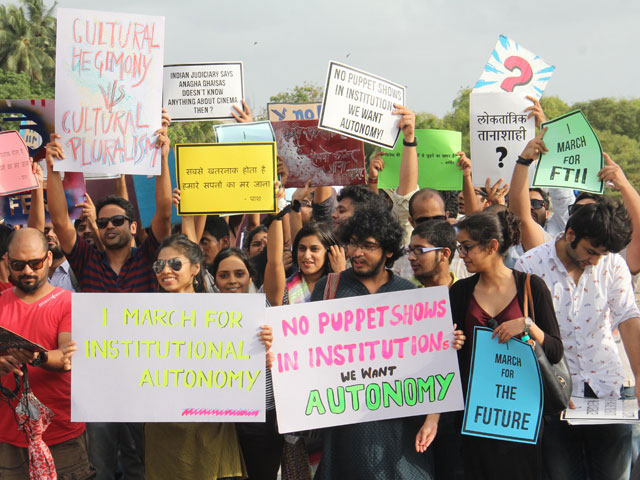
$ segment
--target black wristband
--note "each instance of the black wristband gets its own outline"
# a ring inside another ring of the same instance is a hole
[[[47,352],[40,352],[36,358],[36,359],[31,362],[31,366],[38,367],[44,364],[48,361],[48,356]]]
[[[409,147],[417,147],[418,143],[417,140],[417,136],[416,138],[415,136],[413,142],[407,142],[406,139],[403,138],[403,145]]]
[[[532,164],[533,160],[534,159],[526,159],[519,156],[518,155],[518,159],[516,161],[517,164],[520,164],[525,166],[528,167]]]
[[[301,210],[301,205],[300,201],[296,199],[295,201],[294,199],[291,205],[291,208],[294,212],[299,213]]]

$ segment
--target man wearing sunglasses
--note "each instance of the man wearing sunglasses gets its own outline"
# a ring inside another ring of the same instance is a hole
[[[27,349],[9,349],[8,355],[0,356],[0,378],[3,396],[16,389],[16,378],[24,379],[22,368],[27,369],[30,386],[37,399],[54,412],[53,421],[45,431],[42,438],[50,449],[57,471],[70,478],[83,479],[93,478],[95,474],[89,463],[87,451],[87,440],[84,423],[70,422],[70,379],[71,358],[76,348],[71,339],[71,292],[51,285],[48,280],[48,274],[52,264],[52,255],[45,237],[40,231],[32,228],[25,228],[12,232],[7,253],[7,263],[14,288],[4,290],[0,295],[0,325],[46,348],[46,352],[37,353]],[[2,472],[10,472],[10,478],[29,478],[29,457],[27,440],[24,433],[19,430],[13,410],[3,401],[0,405],[0,476],[4,478]],[[11,404],[14,408],[17,400],[11,399]]]

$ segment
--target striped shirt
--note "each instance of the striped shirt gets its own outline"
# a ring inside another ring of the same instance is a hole
[[[131,253],[118,274],[112,270],[105,252],[97,250],[80,237],[76,235],[76,242],[72,250],[66,256],[77,279],[82,292],[89,293],[123,293],[154,292],[158,290],[158,286],[156,276],[152,269],[152,265],[155,259],[159,243],[151,230],[148,236],[139,248],[131,248]]]

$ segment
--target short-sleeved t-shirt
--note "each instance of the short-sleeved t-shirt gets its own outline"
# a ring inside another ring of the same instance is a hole
[[[56,287],[53,291],[38,301],[31,304],[26,303],[17,297],[12,289],[4,290],[0,295],[0,325],[50,350],[58,349],[58,333],[63,332],[71,332],[71,291]],[[52,422],[44,433],[43,438],[48,445],[57,444],[79,436],[85,429],[85,423],[71,423],[70,416],[71,372],[56,372],[37,367],[28,366],[28,375],[31,388],[36,397],[55,414]],[[19,430],[12,411],[3,401],[0,405],[0,442],[27,448],[25,434]],[[15,386],[14,374],[9,374],[0,378],[3,387],[13,390]],[[11,403],[15,407],[16,401]]]

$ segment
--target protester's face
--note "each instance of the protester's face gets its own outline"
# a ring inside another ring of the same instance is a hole
[[[204,231],[200,240],[199,244],[203,252],[204,256],[204,265],[211,265],[214,259],[218,253],[223,247],[216,237],[212,235],[208,232]]]
[[[91,230],[87,221],[83,219],[83,220],[79,222],[76,228],[77,235],[84,239],[88,244],[94,246],[95,244],[95,238],[93,233]]]
[[[343,198],[338,204],[335,211],[332,215],[333,229],[336,230],[347,220],[354,215],[355,206],[350,198]]]
[[[316,234],[301,238],[298,245],[297,254],[297,262],[301,272],[305,275],[312,275],[322,271],[324,266],[327,252],[326,248],[322,244]]]
[[[200,270],[199,264],[192,264],[186,256],[178,249],[168,246],[158,252],[157,260],[165,262],[164,267],[159,273],[155,272],[159,284],[165,291],[177,293],[188,292],[193,291],[193,280]],[[175,270],[178,265],[174,259],[179,260],[180,268]]]
[[[438,273],[440,264],[443,260],[442,250],[435,250],[424,253],[414,253],[413,250],[417,247],[430,248],[434,248],[434,246],[418,235],[413,235],[409,245],[410,252],[409,250],[408,259],[412,269],[416,278],[429,278]]]
[[[582,270],[589,266],[598,264],[602,256],[606,255],[609,253],[604,246],[597,247],[592,244],[588,239],[584,238],[580,239],[577,244],[575,249],[570,245],[575,239],[575,233],[569,228],[565,234],[567,242],[566,247],[566,252],[571,261]]]
[[[385,253],[379,243],[373,237],[369,237],[363,240],[352,238],[347,247],[347,251],[352,264],[354,273],[357,277],[366,278],[373,277],[380,273],[384,268],[386,259],[390,257],[391,253]]]
[[[412,219],[414,226],[422,222],[435,219],[440,220],[444,220],[446,216],[442,201],[434,197],[427,197],[423,196],[412,204]]]
[[[52,253],[43,249],[41,242],[36,239],[28,237],[23,239],[19,242],[12,242],[9,247],[8,254],[10,277],[13,284],[19,289],[26,293],[37,291],[39,289],[47,283],[49,268],[52,263]],[[33,268],[28,264],[21,270],[16,270],[11,266],[13,260],[23,261],[40,260],[44,258],[41,268]]]
[[[58,238],[54,231],[52,223],[45,224],[44,233],[47,240],[49,249],[52,253],[54,259],[59,259],[65,256],[63,252]]]
[[[106,249],[119,249],[130,245],[136,229],[135,223],[127,220],[120,226],[115,226],[110,221],[105,228],[99,229],[99,233],[102,241]],[[120,215],[126,215],[124,209],[116,205],[109,204],[101,208],[100,212],[98,212],[98,218],[108,218]]]
[[[247,293],[251,282],[249,273],[243,261],[238,257],[234,255],[224,259],[218,264],[218,268],[215,274],[215,284],[222,293]]]
[[[471,238],[466,230],[459,230],[457,237],[459,247],[458,250],[460,257],[464,262],[468,272],[471,273],[483,272],[486,267],[486,262],[488,255],[486,248],[481,245],[476,241]]]
[[[249,257],[253,257],[259,254],[266,248],[267,240],[267,232],[258,232],[253,236],[249,245],[249,249],[248,254]]]
[[[531,216],[540,226],[544,227],[546,224],[548,212],[542,196],[539,192],[535,191],[530,191],[529,194],[531,206]]]

